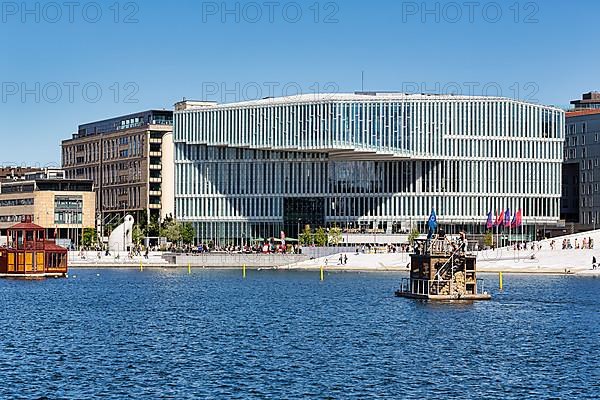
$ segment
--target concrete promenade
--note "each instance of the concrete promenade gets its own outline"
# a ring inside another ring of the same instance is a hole
[[[194,268],[241,268],[244,264],[248,268],[278,268],[286,265],[298,263],[307,260],[309,256],[286,254],[270,254],[208,253],[193,255],[154,252],[150,253],[147,259],[143,256],[129,257],[127,252],[114,253],[109,256],[95,252],[69,252],[69,268],[137,268],[141,265],[148,268],[157,267],[167,268],[186,267],[190,266]]]
[[[409,271],[410,256],[406,253],[372,254],[338,253],[311,259],[305,255],[208,253],[197,255],[173,255],[158,253],[150,253],[148,260],[143,257],[128,258],[127,253],[115,254],[107,257],[102,253],[99,259],[97,252],[87,252],[82,256],[77,252],[70,252],[69,257],[70,268],[138,268],[141,262],[144,267],[174,268],[190,266],[194,268],[240,268],[245,265],[249,268],[271,268],[285,270],[318,270],[322,267],[331,271]],[[485,272],[530,273],[596,275],[600,276],[600,268],[592,270],[592,260],[595,256],[600,264],[600,230],[555,238],[538,242],[542,249],[537,250],[515,250],[513,246],[477,252],[478,260],[478,271]],[[575,238],[581,246],[584,238],[593,238],[595,249],[562,249],[563,239],[570,240],[575,247]],[[339,264],[340,255],[348,257],[347,264]],[[555,243],[554,251],[549,245],[553,239]]]
[[[515,250],[513,246],[477,252],[477,269],[481,272],[538,273],[555,274],[600,275],[600,268],[592,270],[592,258],[595,257],[600,264],[600,230],[595,231],[559,237],[537,242],[542,248],[538,250]],[[348,257],[347,265],[340,265],[339,260],[340,254],[335,254],[286,266],[287,269],[311,270],[321,269],[321,265],[329,270],[388,271],[408,271],[410,257],[407,253],[384,254],[363,254],[345,253]],[[593,238],[595,249],[574,249],[562,250],[563,239],[570,240],[572,245],[575,246],[575,238],[581,246],[584,238]],[[550,243],[553,239],[555,243],[555,249],[551,250]]]

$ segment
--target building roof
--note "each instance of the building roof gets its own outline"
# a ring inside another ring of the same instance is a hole
[[[600,114],[600,109],[584,109],[586,110],[582,110],[570,111],[566,113],[566,118],[570,118],[582,116],[597,114]]]
[[[228,108],[246,107],[255,106],[281,105],[334,101],[338,102],[369,101],[373,102],[382,101],[434,100],[475,101],[487,101],[491,100],[502,101],[508,101],[548,108],[557,108],[548,106],[540,105],[504,97],[484,96],[475,96],[444,94],[410,94],[398,92],[357,92],[355,93],[312,93],[281,97],[272,97],[256,100],[243,101],[234,103],[227,103],[210,105],[205,103],[200,107],[194,107],[193,104],[188,108],[179,107],[183,110],[175,112],[180,112]]]
[[[67,249],[63,247],[56,244],[55,242],[46,240],[44,244],[44,247],[46,251],[63,252],[67,253]]]
[[[600,92],[594,91],[586,93],[583,94],[581,99],[571,101],[571,104],[575,105],[582,104],[591,104],[600,103]]]
[[[44,230],[44,228],[38,225],[28,222],[21,222],[7,229],[12,230]]]

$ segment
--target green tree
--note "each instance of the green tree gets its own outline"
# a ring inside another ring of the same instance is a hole
[[[182,240],[184,244],[192,244],[194,243],[195,235],[195,231],[193,225],[190,223],[182,223],[184,224],[180,224],[181,236],[181,240]]]
[[[326,233],[324,228],[320,227],[316,230],[314,237],[315,244],[318,246],[323,247],[327,245],[328,238],[327,233]]]
[[[420,236],[420,232],[415,228],[413,228],[408,237],[408,240],[411,245],[413,245],[415,240]]]
[[[169,242],[174,243],[178,243],[182,239],[180,223],[176,221],[172,220],[164,223],[160,232],[160,236],[165,237]]]
[[[343,238],[342,233],[342,229],[338,227],[334,227],[330,229],[329,234],[329,243],[335,246],[339,245],[342,242]]]
[[[492,247],[494,243],[493,239],[493,235],[491,231],[488,230],[485,234],[484,237],[484,245],[488,247]]]
[[[148,225],[145,232],[147,237],[155,237],[160,235],[160,232],[161,226],[159,222],[156,218],[153,218]]]
[[[97,232],[95,228],[84,228],[82,235],[82,244],[83,246],[88,248],[93,246],[93,245],[97,244],[98,240],[98,237]]]
[[[300,244],[307,246],[312,244],[313,242],[313,237],[311,229],[309,225],[305,225],[303,232],[300,234],[299,238]]]
[[[132,234],[132,240],[135,245],[140,245],[142,241],[142,240],[145,236],[143,231],[139,224],[137,224],[133,227]]]
[[[141,210],[143,211],[138,212],[137,219],[137,223],[144,234],[147,234],[148,229],[147,212],[146,210]]]

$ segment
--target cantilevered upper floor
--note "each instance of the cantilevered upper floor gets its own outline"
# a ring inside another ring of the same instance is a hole
[[[174,144],[201,145],[271,150],[326,152],[332,157],[379,159],[392,158],[467,157],[517,159],[542,159],[562,161],[562,146],[564,139],[564,111],[557,108],[497,97],[412,94],[394,93],[364,93],[344,94],[310,94],[226,104],[194,103],[177,103],[174,118]]]

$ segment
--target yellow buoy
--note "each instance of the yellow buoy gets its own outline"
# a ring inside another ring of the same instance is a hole
[[[140,271],[144,272],[143,271],[143,264],[141,260],[140,262]]]
[[[191,274],[191,263],[188,263],[188,274]]]
[[[243,264],[242,268],[243,270],[243,278],[245,279],[247,275],[246,270],[246,264]]]
[[[502,290],[503,290],[503,274],[501,271],[499,274],[499,289]]]
[[[324,281],[324,268],[322,265],[320,268],[320,280],[323,281]]]

